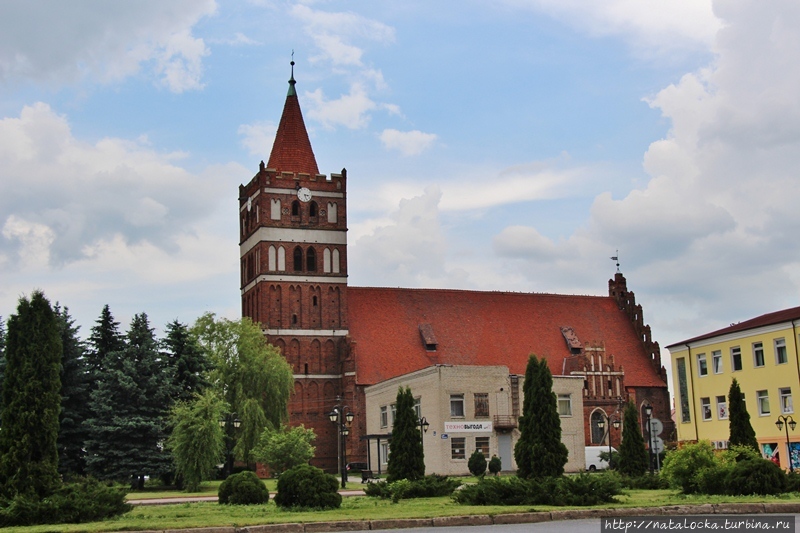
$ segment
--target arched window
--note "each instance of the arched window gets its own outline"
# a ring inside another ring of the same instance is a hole
[[[339,250],[334,249],[332,259],[332,268],[334,273],[340,273],[340,255]]]
[[[303,253],[301,248],[298,245],[294,250],[293,255],[294,271],[301,272],[303,267]]]
[[[300,216],[300,205],[299,201],[296,200],[292,202],[292,217],[296,217]]]
[[[277,266],[276,255],[276,249],[274,246],[270,246],[268,250],[268,269],[271,271],[275,271]]]
[[[331,253],[329,248],[325,248],[323,252],[323,272],[327,273],[331,273]]]
[[[279,271],[285,271],[286,269],[286,265],[285,250],[283,246],[278,247],[278,267],[277,267]]]
[[[309,272],[314,272],[317,270],[316,257],[316,253],[314,247],[308,249],[306,259],[306,270]]]
[[[318,208],[317,203],[312,201],[310,204],[309,209],[309,216],[315,219],[318,215]]]
[[[606,429],[605,427],[601,428],[599,423],[605,421],[603,414],[599,411],[594,411],[591,416],[591,440],[592,444],[603,444],[604,439],[605,435]]]

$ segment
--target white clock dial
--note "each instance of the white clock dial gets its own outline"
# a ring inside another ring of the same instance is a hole
[[[311,191],[307,188],[306,187],[302,187],[297,190],[297,196],[299,200],[303,202],[307,202],[311,200],[312,196],[312,195]]]

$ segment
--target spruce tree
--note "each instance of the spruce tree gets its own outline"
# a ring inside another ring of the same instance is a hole
[[[97,383],[97,377],[103,373],[104,369],[104,362],[110,353],[119,351],[123,349],[125,344],[124,339],[119,330],[119,323],[115,321],[108,304],[103,307],[100,316],[92,328],[89,340],[90,348],[87,354],[87,360],[86,364],[88,373],[90,377],[90,390],[94,390]]]
[[[6,344],[6,337],[7,339],[5,324],[1,316],[0,319],[0,414],[2,411],[2,397],[3,383],[5,374],[6,362],[5,350]],[[0,419],[0,427],[2,423]]]
[[[86,443],[87,455],[87,471],[99,479],[130,480],[134,487],[142,488],[145,475],[158,476],[170,471],[170,456],[162,449],[167,437],[167,417],[170,406],[171,386],[163,369],[156,339],[145,313],[134,316],[126,338],[126,346],[120,351],[108,353],[103,362],[99,382],[91,397],[92,418],[86,421],[89,435]]]
[[[74,325],[74,321],[66,307],[62,308],[56,303],[55,310],[62,346],[61,369],[61,405],[60,426],[58,438],[59,462],[59,471],[65,479],[85,475],[85,456],[84,452],[85,430],[83,424],[89,415],[89,398],[88,377],[86,369],[85,346],[78,336],[79,328]]]
[[[560,417],[557,410],[557,398],[553,390],[553,379],[545,358],[539,359],[534,355],[530,355],[523,387],[524,396],[523,413],[520,419],[520,438],[515,447],[515,457],[518,468],[518,476],[525,478],[556,477],[562,475],[568,458],[568,450],[561,439],[561,428]]]
[[[167,351],[167,364],[172,370],[172,383],[174,394],[174,401],[190,402],[197,395],[202,394],[208,385],[208,379],[207,374],[210,369],[208,358],[196,339],[190,334],[187,326],[176,320],[166,326],[166,336],[163,343]]]
[[[743,394],[735,377],[731,384],[728,397],[730,445],[746,446],[759,451],[756,435],[750,421],[750,416],[747,410]]]
[[[9,316],[6,352],[7,362],[3,391],[2,430],[0,434],[0,477],[3,481],[2,492],[5,497],[12,498],[18,495],[40,498],[48,497],[59,485],[57,438],[58,434],[61,385],[59,375],[62,349],[56,317],[50,304],[42,292],[33,291],[30,299],[20,298],[16,314]]]
[[[414,400],[410,387],[400,387],[396,399],[396,416],[391,435],[391,452],[389,456],[387,470],[387,481],[390,483],[401,479],[416,480],[425,476],[425,469],[423,448],[420,431],[417,425],[418,420],[414,406]]]
[[[636,477],[643,475],[648,469],[649,458],[640,427],[637,409],[632,402],[628,402],[625,408],[623,416],[623,425],[622,440],[618,454],[618,463],[617,470],[621,473],[629,476]]]

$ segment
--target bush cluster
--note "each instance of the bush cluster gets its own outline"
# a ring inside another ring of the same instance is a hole
[[[282,473],[278,480],[277,493],[274,499],[277,505],[283,508],[292,508],[296,509],[303,508],[324,509],[339,508],[343,498],[338,492],[338,481],[334,476],[327,474],[320,469],[307,464],[300,464]]]
[[[231,475],[220,484],[218,495],[218,503],[223,504],[244,505],[263,504],[269,501],[269,492],[261,479],[253,471],[241,471],[243,472]]]
[[[459,480],[450,478],[441,475],[433,474],[414,481],[406,480],[401,480],[390,483],[382,481],[365,485],[365,495],[387,499],[391,498],[395,502],[404,499],[444,496],[451,495],[460,484]]]
[[[760,495],[776,494],[800,488],[800,480],[795,476],[786,473],[777,465],[763,458],[751,447],[734,446],[722,453],[715,452],[709,441],[702,441],[668,453],[661,474],[672,486],[680,489],[683,493],[743,495],[755,494]]]
[[[477,477],[484,476],[487,468],[487,463],[486,459],[481,451],[476,449],[470,457],[468,461],[468,468],[471,474]]]
[[[598,475],[580,474],[575,476],[567,476],[524,479],[516,476],[510,477],[486,477],[471,485],[464,486],[452,496],[458,504],[473,505],[522,505],[585,506],[616,502],[614,497],[622,492],[618,475]]]
[[[0,501],[0,527],[21,526],[39,524],[82,523],[102,520],[128,512],[133,507],[125,502],[125,490],[109,486],[92,479],[88,479],[62,485],[56,492],[47,498],[40,500],[36,498],[20,495],[11,500]]]

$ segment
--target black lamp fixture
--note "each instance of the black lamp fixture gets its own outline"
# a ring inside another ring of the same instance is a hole
[[[779,431],[783,430],[785,423],[787,458],[790,470],[793,474],[793,466],[791,456],[789,433],[789,428],[793,431],[795,430],[797,423],[791,415],[787,416],[783,415],[780,415],[775,423]]]
[[[649,456],[650,467],[649,469],[651,476],[653,473],[653,437],[652,433],[651,420],[653,408],[649,403],[644,408],[645,415],[647,419],[647,424]]]

